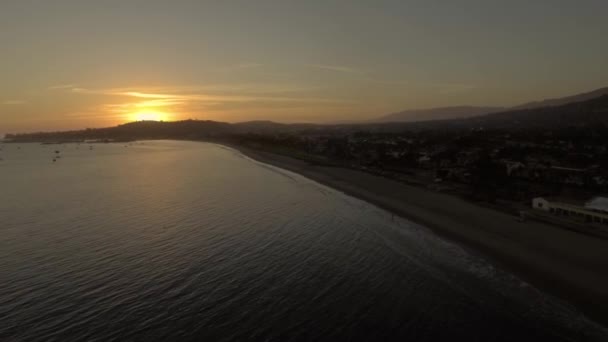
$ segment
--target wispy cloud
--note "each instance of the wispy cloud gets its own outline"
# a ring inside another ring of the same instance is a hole
[[[410,86],[415,83],[405,80],[387,80],[371,78],[368,78],[364,80],[367,81],[371,83],[382,85],[395,86]]]
[[[154,101],[158,103],[167,103],[171,101],[180,101],[184,102],[189,101],[254,101],[260,99],[264,100],[285,101],[297,99],[307,99],[315,101],[329,101],[329,99],[315,98],[305,94],[305,92],[315,88],[281,86],[257,85],[246,86],[240,85],[236,86],[185,87],[137,89],[129,88],[100,88],[98,89],[78,87],[69,89],[71,93],[123,97],[129,97]]]
[[[406,86],[412,88],[427,88],[442,94],[448,94],[465,92],[473,90],[477,88],[477,86],[473,84],[461,83],[439,82],[425,82],[402,80],[387,80],[381,79],[367,78],[366,81],[377,84],[391,86]]]
[[[135,97],[139,98],[162,99],[174,99],[180,96],[181,95],[162,94],[150,93],[146,93],[135,91],[126,91],[124,92],[108,92],[105,94],[112,95],[117,95]]]
[[[437,88],[440,93],[447,94],[467,92],[472,90],[476,88],[476,86],[471,84],[461,83],[431,83],[430,86],[436,88]]]
[[[2,102],[3,105],[21,105],[26,104],[26,102],[21,100],[7,100]]]
[[[363,74],[363,71],[347,66],[326,65],[320,64],[306,64],[305,66],[312,68],[320,69],[325,70],[342,73],[357,74]]]
[[[64,91],[77,95],[101,96],[108,99],[98,101],[100,102],[98,109],[111,115],[127,115],[141,111],[152,110],[166,111],[174,113],[185,113],[213,108],[252,108],[257,107],[280,108],[289,108],[295,106],[313,106],[318,105],[341,106],[351,102],[348,101],[321,97],[314,94],[310,88],[263,84],[235,85],[188,86],[178,87],[104,88],[63,87]]]
[[[215,69],[214,71],[225,72],[236,71],[240,70],[255,69],[263,67],[263,64],[251,62],[244,62],[242,63],[241,63],[230,65],[220,67]]]
[[[49,85],[48,90],[62,90],[76,88],[77,86],[73,84],[59,84],[61,85],[56,85],[50,86]]]

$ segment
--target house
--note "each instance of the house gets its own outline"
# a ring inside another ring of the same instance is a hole
[[[596,197],[586,202],[577,201],[569,199],[549,198],[537,197],[532,200],[532,209],[545,211],[557,216],[566,217],[590,223],[608,224],[608,198],[604,197]]]
[[[568,184],[580,186],[584,186],[588,177],[588,170],[586,169],[555,166],[551,166],[547,171],[547,176],[548,180],[555,183]]]
[[[513,176],[517,174],[527,166],[521,162],[517,161],[505,160],[501,160],[501,162],[505,165],[506,169],[506,172],[508,176]]]
[[[599,196],[593,198],[589,201],[585,203],[585,208],[598,212],[608,214],[608,198],[604,197],[599,197]]]
[[[418,165],[423,168],[431,168],[432,164],[432,159],[429,155],[425,154],[418,158]]]

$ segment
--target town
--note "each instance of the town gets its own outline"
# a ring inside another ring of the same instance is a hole
[[[532,199],[537,197],[564,198],[579,201],[592,198],[608,192],[608,152],[605,135],[585,130],[578,132],[572,128],[539,132],[531,131],[518,133],[479,129],[461,130],[438,129],[404,131],[396,133],[376,132],[368,130],[347,130],[329,129],[321,130],[317,128],[276,134],[239,134],[231,137],[232,143],[254,149],[260,149],[317,163],[357,169],[438,191],[454,194],[505,211],[519,215],[520,211],[531,208]]]
[[[285,124],[263,121],[257,121],[232,124],[212,121],[188,120],[173,122],[140,121],[114,127],[76,131],[18,134],[10,134],[5,137],[7,142],[84,142],[90,140],[101,142],[164,139],[209,141],[296,158],[311,163],[359,170],[428,189],[453,195],[524,219],[535,219],[608,238],[608,225],[602,217],[595,217],[597,212],[605,214],[608,208],[594,206],[587,208],[587,202],[606,203],[601,198],[608,192],[608,124],[605,119],[608,106],[608,94],[590,100],[552,107],[518,110],[464,119],[397,123],[364,123],[331,125],[309,124]],[[549,211],[532,205],[532,200],[540,198],[560,204],[566,203],[585,215],[568,215],[569,210]]]

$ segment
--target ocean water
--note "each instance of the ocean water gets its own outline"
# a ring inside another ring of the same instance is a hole
[[[387,341],[544,341],[608,341],[608,330],[587,319],[574,308],[547,295],[454,244],[437,237],[427,229],[290,172],[262,164],[222,146],[196,142],[149,141],[124,144],[5,144],[0,146],[0,341],[337,341],[348,340]]]

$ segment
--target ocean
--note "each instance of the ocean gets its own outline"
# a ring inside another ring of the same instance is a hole
[[[434,234],[430,230],[293,173],[251,160],[230,148],[208,143],[171,141],[146,141],[127,143],[95,144],[0,144],[0,341],[439,341],[608,341],[608,330],[586,318],[573,307],[542,292],[477,255]]]

